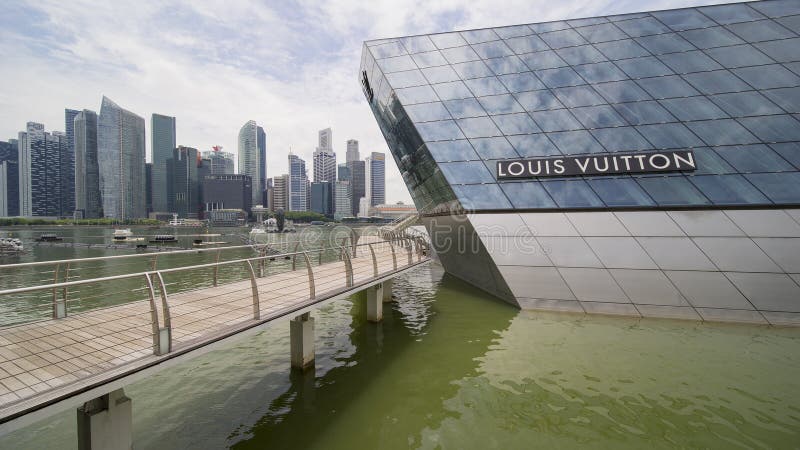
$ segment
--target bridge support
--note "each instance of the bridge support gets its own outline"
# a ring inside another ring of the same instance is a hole
[[[380,283],[367,288],[367,319],[371,322],[381,322],[383,317],[383,312],[384,290],[383,285]]]
[[[314,346],[314,318],[310,316],[310,313],[304,313],[290,320],[290,332],[291,368],[303,371],[310,369],[314,366],[315,353]]]
[[[383,303],[388,303],[392,301],[393,279],[387,279],[382,283],[383,287]]]
[[[122,388],[110,393],[87,402],[77,410],[78,442],[78,450],[97,450],[101,449],[120,450],[132,450],[132,400],[126,396]]]

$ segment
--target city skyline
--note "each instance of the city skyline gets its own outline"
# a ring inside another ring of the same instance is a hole
[[[65,108],[99,110],[99,99],[105,94],[145,119],[148,161],[152,161],[150,117],[154,113],[178,118],[177,143],[205,151],[216,145],[235,153],[238,129],[248,120],[256,120],[269,133],[268,177],[288,172],[286,153],[290,150],[311,162],[318,130],[329,126],[337,132],[333,147],[344,162],[347,139],[357,139],[364,154],[374,151],[389,153],[382,135],[376,125],[355,76],[363,41],[381,36],[398,36],[505,24],[716,3],[720,1],[660,0],[643,2],[561,2],[555,7],[546,2],[513,2],[498,10],[488,1],[474,1],[468,6],[430,2],[387,7],[380,4],[345,3],[337,4],[276,5],[271,9],[244,3],[237,5],[175,5],[175,14],[164,15],[162,4],[145,2],[134,5],[94,5],[90,8],[77,2],[16,2],[7,6],[0,44],[0,54],[10,69],[4,73],[6,85],[15,87],[0,95],[0,140],[15,139],[28,121],[43,123],[50,130],[61,130]],[[386,160],[386,187],[393,200],[411,201],[393,158]],[[242,27],[256,18],[264,26]],[[331,17],[324,25],[316,19],[321,16]],[[355,15],[364,18],[356,23],[351,20]],[[253,44],[270,41],[270,46]]]

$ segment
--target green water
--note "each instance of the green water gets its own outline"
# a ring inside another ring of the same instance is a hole
[[[517,311],[442,273],[440,266],[428,265],[395,280],[395,299],[380,325],[366,322],[364,299],[359,296],[334,302],[312,313],[316,319],[316,368],[305,375],[289,373],[288,322],[281,321],[265,331],[126,387],[134,406],[134,445],[136,449],[293,448],[345,449],[366,448],[514,449],[519,448],[797,448],[800,444],[800,330],[653,320],[544,314]],[[0,448],[75,448],[75,411],[68,411],[0,439]]]

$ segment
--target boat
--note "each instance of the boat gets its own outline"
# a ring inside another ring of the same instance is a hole
[[[125,240],[129,238],[133,235],[132,231],[129,229],[115,229],[113,235],[113,239],[116,240]]]
[[[148,242],[153,243],[166,243],[177,242],[177,238],[173,235],[169,234],[166,234],[162,235],[154,235],[150,241]]]
[[[37,237],[37,241],[42,242],[48,242],[61,241],[64,239],[59,236],[53,233],[44,233],[40,235],[38,239]]]
[[[21,240],[16,238],[0,238],[0,254],[14,254],[23,252],[24,248],[23,244]]]
[[[266,233],[276,233],[278,232],[277,221],[275,218],[268,218],[268,219],[264,221],[265,229]]]

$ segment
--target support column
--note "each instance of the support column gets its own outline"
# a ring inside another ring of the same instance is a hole
[[[79,450],[132,450],[132,400],[125,396],[123,388],[110,393],[85,403],[82,407],[77,409],[78,445]]]
[[[314,343],[314,318],[310,316],[310,313],[305,313],[290,320],[290,336],[291,358],[291,365],[292,369],[305,370],[313,368],[315,356]]]
[[[383,303],[388,303],[392,301],[393,281],[393,279],[388,279],[383,282]]]
[[[378,322],[382,321],[383,315],[383,285],[380,283],[367,288],[367,319],[371,322]]]

